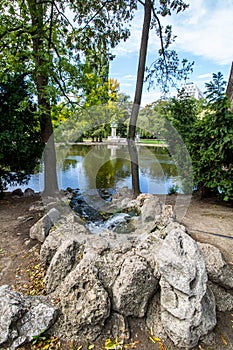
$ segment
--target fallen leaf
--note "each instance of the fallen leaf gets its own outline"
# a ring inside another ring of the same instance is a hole
[[[225,338],[221,333],[220,335],[221,339],[224,345],[227,345],[227,342]]]

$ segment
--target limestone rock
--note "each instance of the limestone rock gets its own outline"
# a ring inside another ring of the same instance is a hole
[[[188,321],[188,323],[186,318],[180,319],[174,316],[167,310],[162,308],[161,315],[161,320],[164,328],[170,339],[172,340],[176,347],[181,347],[186,349],[190,349],[197,345],[199,341],[199,339],[208,333],[208,331],[212,330],[216,323],[216,318],[212,316],[215,311],[215,305],[213,295],[211,291],[207,289],[207,291],[201,303],[195,313],[194,317],[195,321],[193,322]],[[198,315],[201,310],[202,316]]]
[[[155,335],[164,341],[164,340],[168,338],[161,321],[161,307],[160,300],[161,296],[160,295],[160,291],[153,296],[153,297],[150,302],[147,312],[146,317],[146,324],[149,329],[152,329],[154,335]]]
[[[162,206],[160,201],[158,197],[152,196],[148,196],[150,197],[145,198],[143,205],[141,208],[141,215],[143,223],[152,222],[150,221],[155,222],[160,219],[161,214],[162,210]]]
[[[214,296],[207,284],[207,275],[204,257],[196,242],[186,233],[185,227],[176,222],[172,208],[161,204],[155,196],[144,194],[133,200],[119,196],[114,199],[110,209],[123,208],[123,212],[131,212],[133,207],[138,215],[133,218],[137,230],[128,234],[117,234],[110,230],[100,229],[98,234],[91,234],[78,217],[74,217],[69,213],[67,217],[63,216],[56,227],[47,236],[41,248],[41,259],[43,264],[47,269],[45,281],[47,289],[56,298],[60,299],[61,315],[52,328],[53,333],[61,337],[65,336],[78,341],[92,341],[101,336],[128,336],[126,317],[139,318],[143,322],[145,317],[147,325],[153,328],[154,333],[164,339],[168,336],[174,343],[175,348],[181,347],[190,348],[196,345],[201,337],[205,336],[214,326],[216,321]],[[120,332],[122,327],[125,332]]]
[[[198,295],[202,298],[205,293],[206,289],[207,276],[204,258],[196,242],[189,236],[178,226],[169,232],[164,241],[164,243],[159,253],[160,272],[170,285],[184,293],[191,296],[194,295]]]
[[[40,256],[42,264],[46,267],[48,267],[53,257],[58,249],[64,241],[69,240],[75,240],[81,242],[85,241],[87,237],[88,233],[87,229],[83,225],[78,222],[64,221],[66,222],[61,222],[61,224],[52,231],[46,238],[44,242],[41,247]],[[67,218],[70,219],[70,217]]]
[[[9,286],[4,285],[0,287],[0,311],[1,309],[0,318],[0,347],[10,347],[11,350],[15,349],[20,345],[27,341],[31,341],[33,336],[38,335],[43,331],[48,329],[53,323],[56,317],[56,310],[46,297],[25,297],[18,293],[11,290]]]
[[[60,214],[58,210],[54,208],[53,208],[36,223],[31,227],[30,232],[30,238],[32,239],[36,239],[40,242],[44,242],[45,239],[48,235],[49,231],[54,224],[60,219]]]
[[[158,285],[158,281],[154,277],[151,269],[144,259],[138,256],[127,256],[122,265],[120,273],[115,282],[112,289],[113,297],[112,301],[114,310],[119,312],[126,316],[143,317],[145,314],[148,304],[149,300],[156,290]]]
[[[104,324],[110,313],[110,300],[107,293],[98,279],[96,270],[92,266],[88,266],[82,261],[67,277],[63,282],[61,291],[58,293],[61,300],[62,314],[62,324],[58,331],[63,336],[64,334],[75,339],[93,340],[100,335]]]
[[[139,256],[143,257],[149,264],[153,271],[153,274],[158,280],[160,277],[158,253],[163,243],[163,241],[157,234],[151,233],[144,233],[146,234],[141,234],[137,241],[136,242],[135,253]]]
[[[216,305],[216,309],[221,312],[224,312],[233,310],[233,294],[228,290],[226,290],[220,286],[216,284],[209,281],[209,283],[208,283],[215,297]]]
[[[198,243],[199,246],[205,258],[206,263],[206,267],[209,279],[213,282],[219,284],[223,287],[227,289],[233,289],[233,269],[228,265],[227,264],[222,254],[219,249],[212,245],[203,243]]]
[[[213,329],[216,323],[215,300],[212,292],[207,287],[207,276],[204,257],[198,247],[197,243],[182,230],[178,227],[169,233],[165,239],[159,255],[161,278],[160,282],[161,290],[161,321],[166,332],[177,347],[182,347],[191,348],[197,345],[200,337],[206,334]]]
[[[65,240],[61,245],[56,252],[52,259],[46,274],[45,285],[47,292],[51,292],[55,290],[78,262],[78,256],[83,254],[82,251],[79,251],[80,246],[78,242],[74,240]]]

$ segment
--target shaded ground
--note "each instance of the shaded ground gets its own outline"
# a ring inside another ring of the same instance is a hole
[[[15,290],[26,293],[30,289],[30,285],[35,274],[35,268],[39,263],[39,253],[40,245],[35,241],[29,240],[29,232],[30,228],[43,214],[43,212],[34,210],[29,211],[32,205],[40,200],[39,196],[31,197],[27,198],[23,197],[14,197],[10,194],[7,194],[4,199],[0,201],[0,285],[7,284],[11,286]],[[213,200],[207,200],[201,201],[193,197],[186,214],[182,221],[187,227],[192,237],[199,241],[211,243],[219,248],[228,262],[233,266],[233,208],[231,205],[221,204]],[[218,325],[215,330],[212,346],[207,346],[203,343],[195,349],[212,350],[233,349],[233,310],[230,312],[218,314]],[[139,342],[135,348],[142,350],[161,349],[159,343],[153,344],[149,337],[149,332],[143,328],[142,323],[138,323],[132,322],[132,342],[136,340]],[[167,204],[174,204],[175,196],[167,196]],[[74,348],[64,344],[59,349],[78,349],[78,346]],[[166,343],[166,349],[176,349],[170,343]],[[96,343],[94,349],[102,349],[100,343]],[[34,271],[31,277],[30,276],[31,271]]]

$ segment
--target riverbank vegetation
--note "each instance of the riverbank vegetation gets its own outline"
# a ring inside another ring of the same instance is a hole
[[[174,87],[175,81],[187,77],[193,65],[186,60],[179,61],[177,53],[169,48],[174,41],[171,26],[162,26],[163,18],[184,11],[188,5],[183,1],[161,1],[157,3],[147,0],[144,3],[138,0],[106,2],[92,0],[84,6],[78,1],[67,1],[66,7],[62,1],[13,1],[3,0],[0,5],[1,15],[0,35],[1,39],[0,94],[1,92],[0,119],[1,130],[0,139],[0,193],[14,180],[20,183],[32,172],[41,157],[42,147],[46,145],[43,157],[45,172],[45,192],[53,194],[58,190],[56,171],[56,158],[54,146],[54,133],[57,141],[64,140],[75,142],[87,139],[100,142],[109,137],[112,122],[117,123],[117,136],[132,140],[140,138],[141,142],[157,144],[166,142],[177,165],[183,169],[182,176],[189,178],[190,169],[184,161],[187,148],[191,158],[194,174],[195,187],[204,195],[220,196],[226,201],[232,199],[232,114],[229,109],[229,102],[225,95],[225,88],[221,73],[215,74],[211,83],[207,84],[206,98],[200,101],[184,96],[181,91],[177,98],[162,99],[140,110],[142,85],[145,77],[151,85],[158,83],[164,93],[168,92],[169,84]],[[144,21],[139,59],[137,83],[134,102],[129,101],[129,97],[120,92],[118,81],[109,77],[109,63],[114,58],[111,51],[121,40],[126,40],[130,34],[129,23],[141,5],[144,12]],[[149,30],[155,30],[160,47],[150,70],[145,67]],[[132,146],[133,156],[137,160],[136,150]],[[141,191],[136,185],[135,194]],[[177,138],[173,137],[175,131]]]

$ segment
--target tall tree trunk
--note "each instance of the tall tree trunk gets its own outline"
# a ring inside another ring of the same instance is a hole
[[[137,197],[140,193],[139,173],[138,158],[137,147],[136,149],[135,142],[136,128],[139,111],[141,103],[142,92],[143,86],[145,69],[148,44],[149,34],[151,19],[151,13],[152,5],[151,0],[145,0],[144,11],[144,19],[141,40],[139,59],[137,77],[134,101],[132,110],[129,124],[128,139],[128,146],[131,162],[132,185],[133,193],[133,198]]]
[[[56,168],[56,156],[52,123],[51,116],[51,107],[47,89],[49,80],[48,76],[47,65],[49,58],[49,53],[46,52],[44,43],[45,41],[44,27],[43,18],[45,9],[43,1],[27,0],[31,17],[32,24],[37,29],[32,39],[33,41],[33,51],[35,63],[35,81],[37,90],[38,104],[40,115],[41,138],[45,145],[44,156],[44,194],[52,196],[58,192],[58,186]]]

